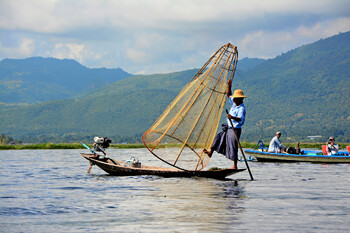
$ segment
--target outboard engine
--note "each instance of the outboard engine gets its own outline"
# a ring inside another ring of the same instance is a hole
[[[112,142],[111,139],[110,139],[106,137],[96,137],[94,138],[94,142],[93,146],[95,151],[101,151],[100,147],[104,149],[108,148],[111,142]]]

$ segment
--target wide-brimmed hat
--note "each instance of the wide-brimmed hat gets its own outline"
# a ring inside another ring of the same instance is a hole
[[[332,140],[336,139],[332,136],[328,138],[330,139],[328,140]]]
[[[244,95],[242,90],[240,89],[236,89],[233,94],[232,97],[235,98],[246,98],[246,96]]]
[[[281,132],[277,131],[279,132],[276,132],[276,135],[281,135]]]

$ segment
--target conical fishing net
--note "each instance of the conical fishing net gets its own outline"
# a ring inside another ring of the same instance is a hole
[[[238,52],[236,47],[229,43],[220,48],[204,65],[186,86],[182,90],[148,131],[145,132],[142,138],[143,142],[151,153],[163,161],[171,165],[184,170],[200,170],[207,166],[210,159],[208,155],[203,152],[204,148],[209,149],[215,137],[220,119],[226,99],[227,80],[233,79],[238,59]]]

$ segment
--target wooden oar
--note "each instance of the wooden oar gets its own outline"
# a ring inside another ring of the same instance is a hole
[[[87,172],[87,174],[90,174],[91,169],[94,164],[91,162],[90,161],[90,166]]]
[[[96,143],[97,146],[104,155],[105,157],[107,155],[103,148],[97,144]]]
[[[117,165],[120,165],[116,162],[111,158],[110,158],[109,154],[105,152],[105,151],[102,147],[97,144],[98,148],[101,150],[105,157],[106,158],[110,160],[112,162]]]
[[[96,154],[95,150],[89,148],[86,144],[82,143],[81,143],[84,147],[88,149],[89,149],[95,156]],[[91,169],[94,164],[90,161],[90,166],[87,172],[87,174],[90,174]]]
[[[244,159],[245,163],[250,175],[252,181],[253,179],[254,181],[254,179],[251,172],[248,164],[244,153],[238,138],[233,126],[233,124],[230,118],[229,120],[230,124],[236,139],[238,143],[239,147]],[[227,114],[229,114],[227,109],[225,109]]]

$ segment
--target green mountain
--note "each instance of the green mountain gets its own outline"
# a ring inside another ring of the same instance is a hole
[[[247,118],[242,134],[242,140],[253,142],[262,139],[267,143],[277,130],[282,132],[282,141],[308,141],[307,136],[316,135],[324,136],[320,139],[325,142],[328,136],[335,136],[338,142],[350,142],[350,107],[349,103],[350,77],[350,31],[303,46],[283,54],[273,59],[266,60],[245,69],[239,69],[240,62],[233,83],[233,89],[241,88],[248,97],[245,101],[247,112]],[[75,141],[86,140],[91,141],[94,136],[108,136],[115,142],[140,142],[142,133],[147,130],[184,86],[196,73],[197,69],[174,73],[132,76],[105,86],[78,98],[72,99],[59,100],[26,106],[0,104],[0,133],[4,133],[14,138],[29,142],[62,141]]]
[[[167,74],[145,75],[133,76],[116,82],[78,99],[72,99],[60,100],[27,106],[20,107],[16,106],[0,105],[0,115],[2,119],[0,123],[0,129],[7,129],[2,132],[15,138],[30,142],[41,141],[57,141],[57,137],[62,137],[61,141],[68,141],[79,140],[82,138],[89,140],[95,136],[101,135],[110,137],[115,142],[135,142],[140,141],[142,134],[162,112],[181,90],[184,85],[196,74],[197,70],[189,70],[187,71]]]
[[[237,70],[240,71],[247,71],[256,67],[265,61],[266,61],[265,59],[251,58],[246,57],[238,61],[239,65],[238,67],[237,65]]]
[[[322,135],[324,142],[331,135],[336,136],[338,141],[345,141],[350,142],[350,49],[350,31],[300,47],[263,63],[244,74],[238,79],[238,83],[250,98],[247,98],[247,107],[253,111],[249,116],[245,133],[249,135],[255,134],[254,138],[266,139],[267,135],[273,136],[276,130],[281,131],[284,137],[290,137],[295,140],[301,140],[312,135]]]
[[[32,57],[25,59],[5,59],[0,62],[0,87],[2,91],[0,93],[0,102],[7,103],[36,103],[59,99],[71,98],[114,82],[132,75],[119,68],[115,69],[107,69],[103,68],[95,69],[90,69],[73,60],[67,59],[60,60],[53,58]]]

